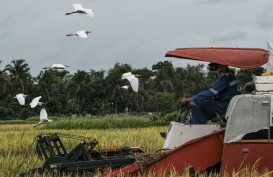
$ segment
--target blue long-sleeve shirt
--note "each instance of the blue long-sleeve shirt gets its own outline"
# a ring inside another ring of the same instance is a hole
[[[210,89],[203,91],[199,93],[195,96],[193,97],[193,101],[211,100],[224,101],[230,101],[232,97],[236,95],[237,93],[237,88],[238,84],[237,84],[235,76],[232,74],[227,73],[222,75],[221,75]]]

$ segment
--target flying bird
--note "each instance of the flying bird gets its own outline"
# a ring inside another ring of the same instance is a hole
[[[128,85],[125,85],[120,88],[127,89],[130,87]]]
[[[128,72],[123,74],[122,75],[122,79],[126,79],[126,77],[133,76],[138,78],[138,77],[142,75],[136,74],[131,73],[133,72]]]
[[[50,67],[45,67],[42,69],[50,69],[48,68],[59,70],[63,70],[67,68],[68,67],[70,67],[68,65],[60,64],[54,64]]]
[[[273,44],[268,40],[267,39],[268,52],[271,54],[273,54]]]
[[[25,99],[27,95],[25,95],[22,93],[18,94],[15,94],[17,95],[13,98],[17,98],[18,101],[20,105],[25,105]]]
[[[44,103],[38,101],[41,99],[41,96],[37,96],[39,97],[35,97],[29,105],[32,107],[30,108],[33,108],[37,106],[38,105],[40,106]]]
[[[125,78],[133,75],[132,72],[129,72],[122,74],[122,79],[127,79]]]
[[[272,59],[273,51],[273,45],[268,39],[267,42],[268,51],[270,54],[267,64],[267,66],[266,70],[268,71],[272,71],[273,69],[273,57]]]
[[[44,123],[50,123],[54,120],[48,119],[48,116],[45,108],[42,108],[40,112],[40,120],[38,124],[33,127],[36,127]]]
[[[91,31],[81,30],[79,31],[78,31],[74,34],[68,34],[65,36],[71,36],[75,35],[80,37],[83,38],[87,38],[89,33],[91,33]]]
[[[83,8],[81,4],[72,4],[73,8],[74,6],[74,11],[69,13],[64,14],[66,15],[70,15],[76,13],[82,14],[86,14],[91,17],[94,17],[94,14],[92,9]]]
[[[131,88],[132,86],[133,91],[138,92],[139,82],[138,78],[133,74],[131,72],[127,72],[127,73],[122,74],[122,79],[126,79],[130,82]]]

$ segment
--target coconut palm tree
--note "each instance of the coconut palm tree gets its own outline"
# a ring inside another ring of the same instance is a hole
[[[127,64],[122,64],[116,63],[114,67],[108,71],[108,74],[105,79],[106,85],[105,90],[106,94],[106,98],[115,104],[115,111],[117,114],[118,106],[116,105],[124,104],[124,102],[126,102],[128,92],[124,91],[125,90],[121,88],[127,81],[123,79],[121,79],[123,74],[132,70],[131,66],[130,66]]]
[[[46,71],[41,71],[38,76],[37,76],[35,80],[37,80],[37,92],[41,92],[42,93],[48,97],[51,95],[51,94],[52,87],[51,86],[54,82],[54,78],[52,74],[50,73],[52,72]]]
[[[90,83],[90,76],[87,72],[78,70],[73,76],[71,81],[70,86],[71,92],[74,97],[76,97],[76,98],[78,102],[79,109],[81,112],[81,107],[84,102],[85,102],[86,98],[87,98],[91,95],[93,88]]]
[[[0,84],[1,82],[0,87],[0,96],[3,97],[1,96],[6,97],[4,96],[9,95],[9,90],[11,89],[9,89],[11,85],[9,80],[8,77],[7,73],[4,71],[0,71]]]
[[[171,62],[167,61],[163,61],[165,62],[159,62],[151,67],[153,68],[151,69],[156,70],[155,72],[156,76],[153,80],[153,90],[157,92],[170,92],[170,93],[174,92],[174,86],[172,82],[172,79],[174,75],[174,68]]]
[[[30,69],[27,63],[26,64],[24,59],[18,59],[16,60],[12,60],[11,64],[9,64],[5,67],[4,71],[7,71],[11,84],[13,93],[14,92],[16,92],[21,91],[19,92],[27,93],[31,86],[32,82],[32,77],[30,73]]]
[[[92,70],[91,69],[89,73],[91,81],[91,83],[93,88],[94,93],[96,93],[96,97],[100,98],[104,97],[105,93],[105,78],[104,80],[105,75],[105,71],[103,70],[98,71]]]

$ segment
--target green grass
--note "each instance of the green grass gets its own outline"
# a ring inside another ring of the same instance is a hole
[[[121,117],[115,116],[106,116],[104,117],[72,117],[74,118],[68,117],[50,117],[53,121],[51,124],[45,125],[38,127],[39,129],[43,128],[48,129],[110,129],[115,128],[119,129],[124,128],[141,128],[145,127],[162,126],[166,126],[170,123],[162,120],[151,121],[148,117],[132,116]],[[0,125],[3,124],[36,124],[40,121],[38,117],[32,117],[25,120],[14,120],[0,121]]]
[[[162,126],[170,124],[162,121],[152,121],[146,118],[138,117],[126,117],[122,118],[114,117],[104,117],[102,118],[60,118],[56,120],[49,126],[46,128],[53,129],[108,129],[135,128],[141,128],[145,127]]]

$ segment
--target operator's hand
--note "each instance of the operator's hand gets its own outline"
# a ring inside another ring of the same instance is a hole
[[[185,98],[181,100],[181,106],[185,106],[190,103],[193,99],[194,98]]]

